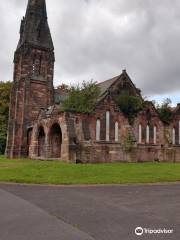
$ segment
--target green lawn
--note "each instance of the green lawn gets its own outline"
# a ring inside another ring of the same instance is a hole
[[[114,184],[137,183],[145,183],[168,182],[180,181],[180,164],[170,163],[126,163],[104,164],[91,164],[83,165],[67,164],[56,162],[45,161],[29,160],[11,160],[4,157],[0,155],[0,182],[26,183],[45,184]]]

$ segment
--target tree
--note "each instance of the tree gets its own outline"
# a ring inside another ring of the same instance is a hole
[[[62,110],[64,111],[71,112],[88,113],[92,113],[97,102],[98,97],[100,92],[100,90],[96,83],[96,82],[91,81],[87,82],[83,81],[82,86],[79,85],[71,87],[69,91],[69,96],[62,104]]]
[[[12,85],[12,83],[10,82],[0,82],[0,154],[4,154],[6,143],[7,132],[8,120],[9,107],[10,97],[10,92]]]
[[[160,120],[166,124],[169,124],[172,118],[172,114],[171,103],[172,103],[170,99],[168,98],[166,99],[165,99],[161,105],[157,104],[156,107],[157,112],[160,119]]]
[[[142,110],[144,102],[140,97],[129,95],[126,91],[119,96],[115,100],[120,109],[123,113],[128,119],[130,124],[133,124],[134,120],[138,113],[138,112]]]

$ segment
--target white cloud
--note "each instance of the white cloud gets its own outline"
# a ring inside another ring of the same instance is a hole
[[[180,69],[179,65],[180,59],[180,0],[145,0],[115,0],[111,1],[107,0],[47,0],[47,6],[50,26],[54,42],[56,55],[55,78],[55,84],[75,82],[79,81],[93,79],[99,81],[105,80],[119,74],[123,68],[126,68],[137,87],[142,88],[144,95],[157,95],[172,94],[179,89],[180,93]],[[13,65],[12,67],[13,53],[17,44],[19,27],[22,16],[25,12],[27,1],[21,0],[6,0],[1,3],[0,8],[0,12],[1,30],[0,35],[1,53],[0,64],[1,68],[0,77],[3,80],[8,80],[12,78]]]

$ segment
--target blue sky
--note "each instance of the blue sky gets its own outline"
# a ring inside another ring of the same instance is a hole
[[[148,97],[149,100],[154,100],[158,103],[161,104],[164,100],[168,98],[171,99],[172,102],[172,106],[176,106],[178,102],[179,104],[180,102],[180,92],[176,92],[178,93],[174,93],[170,95],[166,94],[162,95],[164,94],[160,95],[156,95]]]

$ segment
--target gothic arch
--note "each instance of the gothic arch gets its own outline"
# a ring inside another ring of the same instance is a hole
[[[49,140],[50,156],[52,158],[61,158],[62,141],[62,131],[60,126],[58,122],[57,124],[56,122],[52,124],[49,131]]]
[[[45,133],[43,125],[42,127],[41,125],[38,129],[37,135],[38,147],[38,157],[44,157],[45,155]]]

